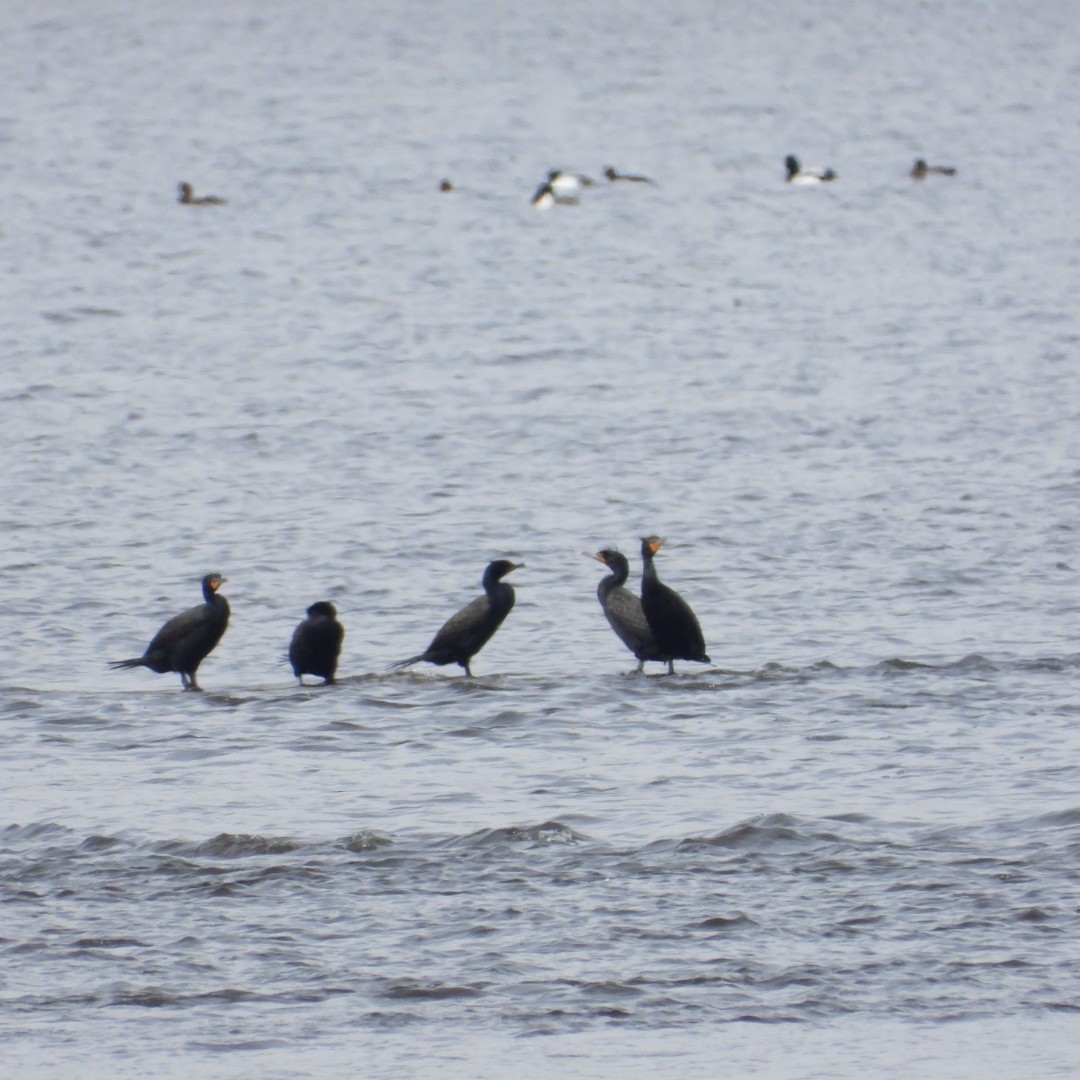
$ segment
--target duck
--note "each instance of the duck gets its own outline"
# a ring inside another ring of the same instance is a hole
[[[928,165],[924,159],[919,158],[915,161],[910,173],[911,178],[917,180],[922,180],[927,176],[932,174],[948,176],[952,176],[956,174],[957,170],[953,167],[947,166],[934,166]]]
[[[571,206],[578,205],[579,201],[576,197],[558,193],[550,181],[546,181],[537,188],[530,201],[533,207],[539,210],[547,209],[555,205],[564,205]]]
[[[802,169],[798,160],[794,155],[789,155],[785,158],[786,176],[786,182],[799,185],[814,184],[831,181],[837,178],[836,172],[831,168],[821,171],[810,169]]]
[[[551,187],[554,194],[563,195],[578,191],[582,188],[595,185],[595,181],[586,175],[582,174],[569,173],[558,169],[553,169],[548,172],[547,182]]]
[[[216,196],[207,196],[195,197],[193,188],[191,184],[186,182],[181,182],[178,186],[179,193],[178,202],[185,205],[226,205],[226,200]]]
[[[608,166],[604,170],[604,176],[609,182],[624,181],[651,184],[655,185],[656,181],[643,175],[619,173],[614,167]]]

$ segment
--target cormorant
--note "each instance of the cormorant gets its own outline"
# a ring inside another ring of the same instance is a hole
[[[601,578],[597,588],[597,595],[608,622],[616,634],[639,661],[637,671],[642,671],[646,660],[663,661],[667,658],[658,652],[655,639],[644,613],[640,599],[625,587],[629,572],[629,564],[625,555],[612,549],[605,549],[595,554],[583,553],[608,567],[612,572]]]
[[[444,624],[423,653],[393,664],[391,668],[403,668],[422,661],[441,666],[457,662],[471,678],[470,660],[490,639],[514,606],[515,596],[513,586],[500,580],[514,570],[525,566],[501,559],[490,563],[485,570],[482,580],[485,595],[475,599],[459,611]]]
[[[785,158],[786,182],[796,184],[813,184],[835,180],[838,176],[832,168],[828,168],[824,172],[812,169],[803,170],[797,158],[793,155],[789,155]]]
[[[191,184],[186,182],[181,182],[178,186],[179,193],[178,202],[185,205],[226,205],[226,200],[216,196],[207,196],[195,197],[193,188]]]
[[[287,657],[301,686],[304,673],[323,678],[326,684],[333,683],[345,630],[337,619],[337,610],[330,601],[319,601],[308,607],[306,613],[307,617],[297,625],[292,637]]]
[[[922,180],[928,175],[933,174],[950,176],[955,175],[957,170],[953,167],[941,166],[930,166],[924,159],[916,159],[916,160],[910,172],[911,179]]]
[[[712,663],[705,651],[704,638],[698,621],[689,605],[679,594],[659,580],[653,561],[654,556],[664,542],[660,537],[650,536],[642,540],[643,567],[641,593],[642,608],[655,638],[659,657],[669,663],[669,674],[674,674],[674,659],[680,659],[706,663]]]
[[[227,579],[214,572],[202,578],[202,590],[205,603],[190,609],[168,620],[154,637],[141,657],[114,662],[109,665],[112,669],[146,667],[157,673],[176,672],[180,674],[184,689],[201,690],[196,681],[196,672],[200,664],[219,642],[228,624],[230,612],[228,601],[216,592]]]

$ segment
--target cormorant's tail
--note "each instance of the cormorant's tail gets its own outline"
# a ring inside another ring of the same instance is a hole
[[[146,665],[145,657],[138,657],[119,661],[109,662],[108,667],[115,670],[120,669],[134,668]]]
[[[387,670],[396,670],[408,667],[425,659],[426,653],[411,657],[407,659],[395,662],[389,665]]]

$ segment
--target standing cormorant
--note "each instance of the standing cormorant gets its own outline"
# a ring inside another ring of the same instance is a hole
[[[689,605],[676,591],[665,585],[659,579],[653,561],[654,556],[664,542],[660,537],[650,536],[642,540],[643,567],[641,593],[642,608],[655,638],[659,657],[669,663],[669,674],[674,674],[674,659],[680,659],[706,663],[712,663],[705,651],[704,638],[698,621]]]
[[[597,588],[597,596],[608,622],[616,634],[639,661],[637,671],[642,671],[646,660],[663,661],[667,658],[658,652],[656,642],[644,613],[640,599],[625,587],[629,572],[629,564],[625,555],[613,549],[605,549],[595,554],[583,553],[608,567],[613,572],[601,578]]]
[[[485,570],[482,580],[485,595],[475,599],[459,611],[444,624],[423,653],[393,664],[391,668],[402,668],[423,661],[441,666],[457,662],[471,678],[470,660],[490,639],[514,606],[515,594],[513,587],[501,579],[514,570],[525,566],[502,559],[491,562]]]
[[[214,572],[203,577],[201,589],[206,603],[190,609],[172,618],[158,631],[142,656],[110,663],[112,669],[146,667],[157,673],[179,672],[185,690],[201,690],[196,681],[196,672],[200,664],[219,642],[228,624],[230,612],[228,601],[216,592],[227,579]]]
[[[319,601],[308,607],[306,613],[307,617],[297,625],[292,637],[288,655],[289,661],[298,680],[303,685],[303,675],[308,674],[323,678],[326,684],[333,683],[344,634],[344,629],[338,620],[335,606],[329,601]]]

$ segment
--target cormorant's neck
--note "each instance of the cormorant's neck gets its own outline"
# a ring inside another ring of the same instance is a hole
[[[626,559],[622,559],[608,564],[611,571],[612,587],[616,587],[624,585],[628,578],[629,570],[629,565]]]
[[[646,582],[651,583],[658,580],[658,575],[653,562],[654,552],[650,549],[648,545],[643,545],[642,552],[643,563],[642,578],[643,586]]]

